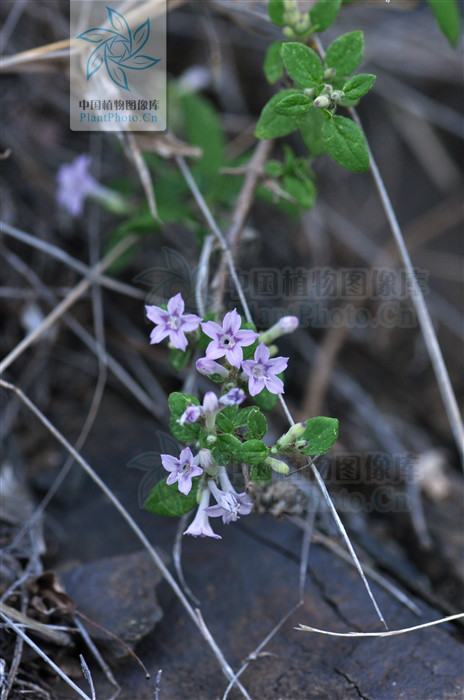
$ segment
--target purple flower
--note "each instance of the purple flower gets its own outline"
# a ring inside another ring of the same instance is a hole
[[[193,404],[189,404],[184,412],[177,421],[180,425],[184,425],[185,423],[190,424],[196,422],[200,416],[202,412],[201,407],[197,405]]]
[[[222,326],[212,321],[202,322],[202,328],[205,334],[212,339],[206,350],[206,359],[215,360],[225,355],[227,361],[234,367],[239,367],[243,359],[243,352],[242,347],[251,345],[259,335],[251,330],[240,330],[241,318],[235,309],[227,313],[224,317]]]
[[[249,379],[249,384],[248,386],[250,395],[254,396],[266,388],[272,393],[277,394],[284,393],[284,388],[282,380],[275,375],[279,374],[286,369],[289,358],[279,357],[270,359],[270,352],[268,347],[261,342],[256,349],[254,356],[254,360],[247,360],[242,363],[242,368]]]
[[[187,447],[181,451],[179,458],[173,456],[168,454],[161,454],[161,458],[163,466],[166,470],[170,472],[166,483],[170,485],[177,481],[179,491],[186,495],[191,491],[192,485],[192,478],[203,474],[203,468],[194,463],[194,459],[190,448]]]
[[[148,318],[157,325],[152,331],[150,337],[150,343],[155,344],[160,342],[169,335],[170,341],[175,348],[185,351],[188,343],[185,333],[195,331],[200,324],[201,318],[194,314],[184,314],[184,302],[180,293],[169,299],[166,310],[154,305],[146,305],[145,309]]]
[[[213,480],[208,480],[208,486],[211,492],[217,501],[216,505],[207,507],[205,511],[209,517],[221,517],[225,525],[238,520],[240,515],[246,515],[250,513],[253,507],[253,503],[248,497],[246,493],[238,493],[233,489],[224,466],[219,466],[219,477],[221,484],[223,490],[219,489]]]
[[[231,406],[238,405],[244,401],[246,397],[245,391],[236,387],[229,391],[224,395],[220,397],[219,402],[226,406]]]
[[[203,491],[198,509],[194,519],[188,528],[183,534],[186,534],[194,536],[207,537],[212,537],[216,539],[221,539],[221,537],[214,533],[209,522],[208,515],[206,511],[209,505],[210,493],[210,489],[206,488]]]
[[[58,204],[68,211],[73,216],[78,216],[82,214],[84,201],[88,195],[99,187],[98,182],[88,171],[91,161],[90,155],[86,154],[82,154],[76,158],[70,163],[61,165],[57,174],[58,191],[57,189],[57,198]]]

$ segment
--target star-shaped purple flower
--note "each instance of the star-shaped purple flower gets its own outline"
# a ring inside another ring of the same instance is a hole
[[[67,163],[60,166],[57,175],[58,190],[56,195],[58,204],[68,211],[74,217],[78,216],[82,213],[85,198],[93,191],[99,187],[97,180],[88,172],[91,161],[90,155],[86,154],[82,154],[74,159],[71,163]]]
[[[251,345],[259,335],[251,330],[240,330],[241,318],[235,309],[224,316],[222,326],[212,321],[202,322],[202,328],[205,334],[212,339],[206,350],[206,358],[213,360],[225,356],[230,365],[235,367],[239,367],[243,359],[243,352],[242,347]]]
[[[242,369],[248,377],[249,384],[248,385],[250,395],[254,396],[261,392],[266,387],[271,393],[278,394],[284,393],[284,386],[282,380],[276,376],[287,368],[288,358],[284,357],[270,358],[270,353],[269,349],[264,343],[260,343],[255,351],[254,360],[247,360],[242,363]]]
[[[192,485],[192,478],[203,474],[203,468],[194,463],[194,458],[190,449],[187,447],[181,451],[179,458],[173,456],[168,454],[161,454],[161,458],[163,466],[170,473],[167,479],[166,483],[170,485],[177,481],[179,491],[186,495],[191,491]]]
[[[209,481],[209,487],[217,501],[216,505],[210,506],[205,509],[205,513],[210,517],[222,517],[223,522],[226,524],[237,521],[241,515],[246,515],[250,513],[253,507],[252,503],[245,492],[239,493],[232,491],[222,491],[215,486],[213,481]]]
[[[194,314],[184,314],[184,309],[185,305],[180,292],[169,299],[166,310],[154,305],[145,305],[147,317],[157,325],[152,331],[150,337],[150,344],[156,344],[160,342],[169,335],[170,341],[175,348],[185,351],[188,343],[185,333],[195,331],[201,323],[201,318]]]

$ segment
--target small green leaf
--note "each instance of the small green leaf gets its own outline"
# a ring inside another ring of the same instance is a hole
[[[303,449],[304,455],[313,456],[327,452],[332,447],[338,436],[338,420],[333,418],[325,417],[316,417],[306,421],[306,429],[300,438],[308,441],[310,445]]]
[[[249,413],[247,419],[247,424],[248,428],[247,437],[257,439],[263,438],[268,429],[267,420],[258,408],[253,408]]]
[[[277,82],[282,75],[284,67],[283,60],[281,56],[281,48],[284,42],[282,41],[275,41],[268,48],[266,54],[263,67],[266,78],[271,85]]]
[[[185,351],[175,349],[170,351],[169,360],[170,365],[175,371],[180,372],[185,366],[188,362],[190,358],[191,354],[190,348]]]
[[[231,460],[230,454],[221,451],[221,449],[217,447],[213,447],[211,450],[211,454],[212,458],[217,465],[225,466],[228,465]]]
[[[284,17],[285,11],[284,0],[268,0],[268,13],[269,17],[273,23],[279,26],[284,26],[285,22]]]
[[[256,410],[256,406],[252,406],[239,410],[234,420],[235,429],[247,425],[248,417],[251,412]]]
[[[281,53],[284,63],[290,76],[293,80],[304,88],[309,88],[320,85],[323,81],[324,71],[321,61],[316,53],[310,48],[298,42],[289,42],[283,44]]]
[[[458,3],[454,0],[427,0],[430,7],[441,30],[450,43],[454,46],[458,43],[459,38],[461,34],[461,18]]]
[[[309,14],[311,24],[314,28],[314,31],[323,32],[333,24],[338,14],[342,0],[320,0],[310,9]]]
[[[269,453],[269,449],[261,440],[253,439],[240,444],[239,450],[238,448],[234,454],[234,457],[237,462],[243,462],[252,465],[256,465],[263,461]]]
[[[313,107],[311,107],[307,114],[305,119],[300,127],[300,131],[304,144],[312,156],[315,157],[319,156],[326,152],[322,137],[322,132],[325,121],[320,109]]]
[[[313,183],[309,177],[304,180],[298,179],[292,176],[284,176],[283,181],[283,189],[297,201],[298,205],[306,209],[311,209],[314,205],[316,194],[316,189]]]
[[[269,465],[263,462],[259,464],[252,466],[250,472],[250,477],[253,482],[258,485],[260,484],[269,485],[271,482],[272,477],[272,473],[271,469]]]
[[[220,430],[225,433],[233,433],[235,426],[233,421],[229,418],[222,412],[219,412],[216,417],[216,424],[219,429]]]
[[[355,31],[343,35],[331,43],[327,50],[325,57],[325,62],[326,66],[335,68],[338,76],[347,75],[353,72],[362,60],[364,48],[364,40],[362,31]]]
[[[356,172],[366,172],[369,168],[369,156],[365,139],[361,131],[353,121],[344,117],[338,116],[334,116],[333,118],[325,122],[323,129],[323,139],[328,154],[335,162],[349,170]]]
[[[283,96],[294,94],[300,94],[300,90],[291,89],[282,91],[273,96],[265,106],[262,111],[255,131],[256,138],[266,139],[275,138],[286,135],[297,129],[305,115],[301,115],[294,117],[285,116],[278,114],[275,110],[275,104],[281,100]]]
[[[376,80],[376,76],[372,74],[359,74],[354,76],[344,84],[343,89],[346,97],[351,100],[357,100],[367,93],[372,87]]]
[[[165,478],[157,484],[152,490],[144,504],[144,509],[154,514],[172,517],[178,517],[192,510],[197,505],[197,494],[200,478],[198,477],[192,480],[192,489],[188,495],[182,494],[178,489],[178,483],[167,485]]]
[[[286,116],[298,116],[306,113],[312,105],[312,100],[302,93],[300,93],[283,97],[280,101],[276,102],[274,109],[278,114]]]
[[[255,404],[261,409],[269,412],[273,410],[276,404],[277,400],[277,395],[272,393],[265,387],[261,392],[253,397],[252,398]]]
[[[217,436],[217,442],[215,447],[221,452],[228,455],[232,458],[238,453],[242,445],[239,439],[233,435],[226,433]]]

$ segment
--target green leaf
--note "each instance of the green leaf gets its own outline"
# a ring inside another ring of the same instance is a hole
[[[303,434],[301,435],[301,439],[308,441],[309,445],[303,449],[304,455],[313,456],[327,452],[332,447],[338,436],[338,420],[333,418],[325,417],[316,417],[306,421],[306,428]]]
[[[203,156],[192,167],[192,171],[200,175],[209,184],[217,178],[217,174],[224,161],[224,137],[221,124],[216,109],[208,100],[200,95],[190,93],[182,96],[181,101],[186,123],[186,134],[188,142],[203,149]]]
[[[316,32],[323,32],[333,24],[338,14],[342,0],[320,0],[309,11],[310,22]]]
[[[364,48],[364,40],[362,31],[355,31],[343,35],[331,43],[327,50],[325,57],[325,62],[326,66],[335,68],[338,76],[347,75],[353,72],[362,60]]]
[[[272,472],[271,467],[267,464],[265,462],[252,466],[250,472],[250,477],[253,482],[258,485],[260,484],[269,485],[271,482],[272,476]]]
[[[279,26],[284,26],[285,24],[284,15],[285,11],[284,0],[268,0],[268,13],[269,17],[273,23]]]
[[[324,70],[321,61],[316,53],[310,48],[298,42],[288,42],[283,45],[281,53],[284,63],[290,76],[293,80],[304,88],[311,88],[319,85],[323,82]]]
[[[313,107],[311,107],[307,114],[305,119],[300,127],[300,131],[304,144],[312,156],[315,157],[319,156],[326,152],[322,136],[322,132],[325,121],[320,109]]]
[[[461,18],[458,3],[454,0],[427,0],[430,7],[441,30],[450,43],[454,46],[458,43],[459,38],[461,34]]]
[[[243,426],[247,425],[248,417],[251,412],[256,410],[256,406],[252,406],[239,410],[234,420],[234,424],[235,428],[243,427]]]
[[[269,449],[261,440],[251,439],[241,444],[239,449],[236,450],[234,457],[237,462],[243,462],[252,465],[256,465],[263,461],[269,455]]]
[[[190,359],[191,353],[190,349],[183,351],[178,349],[170,350],[169,361],[171,366],[175,371],[179,372],[183,369]]]
[[[353,121],[344,117],[339,116],[336,116],[325,122],[323,129],[323,139],[328,154],[335,162],[349,170],[356,172],[366,172],[369,168],[369,156],[365,139],[361,131]]]
[[[220,452],[229,455],[232,459],[238,453],[242,445],[239,439],[233,435],[226,433],[217,436],[217,442],[215,446]]]
[[[376,76],[372,74],[359,74],[354,76],[344,84],[343,89],[346,97],[351,100],[357,100],[367,93],[372,87],[376,80]]]
[[[233,421],[222,412],[219,412],[216,417],[216,424],[219,429],[220,430],[225,433],[233,433],[235,426]]]
[[[261,392],[252,398],[255,404],[261,409],[269,412],[273,410],[276,404],[277,400],[277,395],[272,393],[265,387]]]
[[[267,420],[258,408],[252,408],[248,415],[247,420],[247,424],[248,428],[247,437],[257,439],[263,438],[266,433],[268,428]]]
[[[312,100],[302,93],[298,94],[283,97],[282,99],[275,104],[275,110],[278,114],[286,116],[298,116],[306,113],[312,105]]]
[[[278,114],[275,110],[275,104],[281,100],[284,95],[300,94],[300,91],[295,89],[288,89],[280,92],[273,96],[265,106],[262,111],[255,131],[255,137],[262,139],[269,139],[287,135],[299,127],[305,115],[300,115],[292,117]]]
[[[172,517],[179,517],[193,509],[197,503],[197,494],[200,477],[192,479],[192,489],[188,495],[182,494],[178,489],[177,483],[167,485],[165,478],[157,484],[152,490],[144,504],[144,509],[154,514]]]
[[[316,189],[314,184],[309,177],[304,180],[299,179],[292,176],[284,176],[283,181],[283,189],[297,201],[298,205],[306,209],[311,209],[314,205],[316,194]]]
[[[279,80],[283,72],[284,66],[283,60],[281,56],[281,48],[284,42],[282,41],[276,41],[270,45],[267,49],[263,67],[266,78],[270,84],[273,84]]]

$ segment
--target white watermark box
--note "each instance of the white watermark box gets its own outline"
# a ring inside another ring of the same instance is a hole
[[[110,0],[70,0],[70,128],[75,131],[166,131],[166,0],[136,0],[132,1]]]

